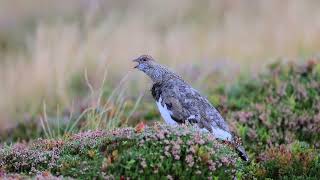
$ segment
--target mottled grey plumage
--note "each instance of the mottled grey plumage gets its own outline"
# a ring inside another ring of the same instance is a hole
[[[152,95],[156,101],[162,116],[168,124],[176,123],[179,124],[188,122],[192,124],[197,124],[199,128],[210,132],[217,138],[231,142],[235,142],[227,124],[219,113],[205,97],[201,96],[199,92],[194,89],[179,76],[166,68],[156,63],[151,56],[143,55],[133,61],[138,62],[138,64],[135,68],[139,69],[149,76],[154,83],[151,90]],[[241,158],[247,161],[248,158],[242,146],[237,145],[236,148]]]

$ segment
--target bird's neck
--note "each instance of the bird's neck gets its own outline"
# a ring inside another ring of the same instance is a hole
[[[161,83],[169,80],[170,79],[175,78],[179,78],[179,76],[175,74],[175,73],[164,67],[160,65],[158,65],[154,70],[147,72],[145,72],[151,79],[154,83]]]

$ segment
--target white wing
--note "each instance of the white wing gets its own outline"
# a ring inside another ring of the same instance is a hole
[[[173,120],[171,116],[172,114],[167,108],[165,104],[165,102],[164,104],[163,102],[164,106],[162,106],[162,100],[161,95],[158,101],[156,101],[156,105],[157,104],[159,110],[162,117],[168,125],[177,125],[177,122]]]

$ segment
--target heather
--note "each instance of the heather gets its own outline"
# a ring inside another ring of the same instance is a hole
[[[257,177],[281,179],[295,179],[308,178],[315,179],[320,176],[319,170],[320,164],[319,160],[320,130],[320,67],[319,60],[315,59],[311,59],[304,63],[285,63],[279,62],[269,65],[268,71],[254,78],[248,78],[240,79],[238,83],[228,88],[221,87],[215,91],[221,95],[215,96],[215,102],[219,101],[221,111],[223,112],[237,133],[242,139],[245,147],[256,162],[247,167],[247,174],[250,178]]]
[[[318,0],[303,1],[299,0],[284,1],[274,0],[258,0],[253,3],[249,0],[239,0],[235,2],[228,0],[177,0],[173,2],[169,0],[143,0],[139,1],[125,0],[35,0],[29,1],[1,0],[0,8],[0,132],[13,127],[16,123],[35,119],[36,124],[39,124],[38,117],[43,111],[43,103],[47,106],[47,110],[50,115],[62,114],[73,106],[75,110],[90,100],[87,96],[100,88],[101,82],[107,70],[105,93],[115,88],[119,82],[134,67],[129,61],[142,54],[149,54],[178,73],[186,80],[190,81],[196,89],[203,91],[216,86],[220,82],[230,82],[236,79],[240,72],[247,72],[251,75],[256,73],[263,69],[265,64],[277,58],[290,60],[308,57],[319,54],[320,5]],[[135,97],[141,92],[148,88],[147,81],[136,73],[130,73],[128,92],[121,95],[125,97]],[[210,80],[207,84],[201,82],[210,74]],[[221,78],[222,74],[226,79]]]
[[[4,175],[7,173],[19,173],[29,175],[41,175],[45,172],[49,172],[60,177],[69,177],[85,179],[100,178],[116,179],[129,177],[135,179],[140,177],[157,179],[162,178],[166,178],[170,179],[181,178],[185,179],[190,178],[224,177],[228,179],[235,177],[244,165],[232,149],[232,146],[215,140],[210,134],[201,134],[193,127],[169,127],[164,125],[156,124],[151,127],[141,124],[134,128],[124,128],[111,131],[89,131],[75,134],[62,140],[52,140],[40,139],[28,144],[22,144],[18,143],[11,146],[5,147],[0,151],[0,164]]]
[[[226,95],[228,99],[225,103],[221,103],[231,112],[228,119],[232,122],[234,122],[239,134],[246,141],[256,144],[259,142],[270,145],[291,143],[296,140],[300,141],[304,141],[317,147],[320,146],[320,82],[320,65],[318,61],[312,59],[303,65],[292,64],[294,63],[286,64],[277,63],[270,65],[269,73],[258,78],[239,83],[236,87],[232,87]],[[263,148],[263,146],[257,146],[257,148]]]

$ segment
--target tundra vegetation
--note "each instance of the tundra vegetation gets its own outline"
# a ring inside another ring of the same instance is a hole
[[[239,1],[177,0],[173,4],[171,0],[119,1],[37,0],[21,2],[5,0],[0,3],[0,178],[89,179],[124,179],[128,178],[163,179],[191,178],[232,179],[320,179],[320,67],[319,52],[320,6],[318,0],[302,1],[296,0],[280,2],[276,0]],[[228,122],[232,130],[242,141],[251,160],[248,164],[238,158],[230,144],[216,140],[209,134],[197,132],[195,128],[190,126],[170,127],[164,125],[149,92],[145,90],[150,82],[143,75],[133,71],[130,60],[142,54],[149,54],[179,74],[210,100]]]
[[[223,84],[217,88],[213,89],[209,98],[218,108],[226,118],[237,135],[242,138],[243,143],[252,161],[246,164],[238,157],[230,144],[216,140],[209,134],[201,133],[193,126],[170,127],[157,122],[152,125],[145,125],[150,121],[161,119],[158,114],[138,113],[144,122],[138,123],[135,128],[119,127],[112,130],[87,130],[73,134],[65,132],[59,136],[53,132],[59,132],[54,126],[47,129],[38,129],[34,126],[21,125],[17,131],[33,128],[34,132],[41,132],[46,135],[45,131],[49,131],[57,136],[45,136],[41,139],[24,142],[2,145],[0,156],[1,174],[5,177],[36,176],[55,177],[90,178],[137,178],[141,177],[150,178],[173,178],[223,177],[228,179],[236,177],[240,179],[268,178],[285,179],[317,179],[320,175],[320,155],[319,151],[320,135],[320,64],[318,60],[313,59],[302,65],[275,63],[269,66],[269,71],[254,78],[243,78],[227,88]],[[86,128],[92,119],[101,119],[97,108],[83,116],[75,128],[80,129]]]

